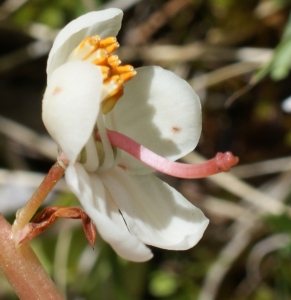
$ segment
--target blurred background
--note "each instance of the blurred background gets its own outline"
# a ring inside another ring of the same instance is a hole
[[[41,102],[46,83],[46,59],[57,32],[70,21],[84,13],[109,7],[118,7],[124,10],[123,26],[118,36],[121,47],[117,53],[123,62],[137,67],[145,65],[159,65],[172,71],[189,82],[199,95],[203,106],[203,130],[197,150],[181,160],[193,163],[212,157],[219,151],[231,151],[240,158],[240,164],[229,173],[221,174],[202,180],[183,180],[157,174],[204,211],[211,223],[200,243],[192,249],[182,252],[153,249],[155,257],[147,263],[137,264],[123,260],[98,238],[94,252],[85,239],[80,220],[60,220],[31,244],[45,267],[62,292],[70,299],[105,299],[130,300],[140,299],[203,300],[251,300],[291,299],[291,220],[290,199],[291,167],[291,106],[291,75],[291,33],[290,0],[121,0],[0,0],[0,211],[12,223],[15,213],[29,198],[56,159],[56,146],[48,136],[41,120]],[[78,205],[78,201],[61,180],[47,202],[51,205]],[[6,280],[0,274],[0,299],[17,299]]]

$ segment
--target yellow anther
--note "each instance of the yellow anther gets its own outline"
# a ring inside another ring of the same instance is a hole
[[[112,110],[118,100],[123,94],[123,84],[135,76],[136,72],[132,66],[130,65],[121,66],[121,62],[117,55],[111,55],[119,46],[116,37],[109,37],[102,39],[96,35],[97,36],[88,37],[83,40],[77,48],[73,51],[68,60],[86,60],[101,68],[103,79],[103,85],[101,106],[103,114],[105,114]]]
[[[123,66],[119,66],[114,69],[114,71],[117,73],[115,74],[120,74],[128,72],[130,72],[134,71],[134,68],[130,65],[127,65]]]
[[[122,96],[123,92],[123,81],[117,75],[115,76],[109,77],[108,79],[104,80],[103,90],[107,93],[106,94],[103,99],[103,102],[117,95]]]
[[[118,67],[121,63],[121,62],[118,57],[117,55],[112,55],[108,57],[108,65],[109,63],[111,67],[114,68]]]
[[[88,37],[84,39],[71,55],[78,57],[76,58],[81,58],[81,60],[85,60],[99,49],[100,40],[99,36],[94,36],[92,37]]]
[[[109,98],[103,101],[101,104],[102,113],[105,114],[106,114],[112,110],[116,104],[120,97],[122,97],[123,93],[123,88],[116,92],[116,94]]]
[[[97,49],[89,56],[85,59],[97,65],[107,65],[108,54],[106,50],[101,48],[102,49]]]
[[[114,76],[116,74],[121,74],[129,72],[135,72],[134,68],[130,65],[127,65],[123,66],[116,66],[118,67],[114,68],[113,72]]]
[[[118,42],[116,42],[110,45],[105,48],[108,53],[109,54],[110,54],[119,48],[119,46],[120,46]]]
[[[107,63],[107,58],[105,57],[101,57],[103,58],[97,58],[92,60],[91,62],[94,64],[98,66],[105,66],[109,65]]]
[[[109,78],[103,81],[103,84],[106,85],[110,83],[120,85],[118,84],[122,84],[122,82],[120,80],[120,76],[118,75],[114,75]]]
[[[129,72],[121,74],[120,75],[120,79],[124,82],[126,82],[133,78],[136,74],[136,73],[135,69],[133,72]]]
[[[101,72],[102,72],[103,80],[109,79],[108,78],[110,75],[111,71],[109,67],[105,66],[100,66]]]
[[[117,41],[116,37],[109,37],[102,39],[100,42],[100,47],[105,48],[108,46],[113,44],[117,42]]]
[[[94,36],[92,37],[88,37],[84,39],[83,40],[80,44],[77,49],[81,49],[80,50],[84,48],[90,46],[88,47],[92,47],[95,51],[98,47],[99,49],[100,37],[98,36]]]

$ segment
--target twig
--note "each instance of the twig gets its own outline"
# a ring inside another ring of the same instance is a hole
[[[252,235],[251,233],[253,224],[251,223],[248,224],[244,223],[243,229],[233,237],[229,243],[225,246],[219,254],[218,258],[212,265],[209,270],[207,274],[199,295],[198,300],[214,300],[218,292],[220,286],[227,272],[240,253],[245,249],[251,239]]]
[[[256,218],[247,222],[236,221],[233,227],[237,229],[233,232],[233,238],[229,242],[222,250],[216,260],[211,267],[206,277],[200,294],[198,300],[214,300],[217,294],[225,276],[231,267],[233,263],[245,249],[250,242],[254,234],[258,231],[260,218],[260,214]],[[287,172],[282,175],[271,183],[261,188],[272,196],[276,196],[281,202],[285,198],[289,191],[291,176],[291,172]]]
[[[137,59],[148,60],[156,62],[168,63],[179,62],[184,62],[197,60],[216,61],[222,61],[226,62],[235,61],[262,63],[262,64],[267,62],[272,58],[273,50],[266,48],[243,47],[237,49],[229,47],[215,46],[202,42],[195,42],[181,46],[169,45],[155,45],[135,47],[122,46],[117,52],[122,61],[128,61]]]
[[[263,64],[264,63],[256,62],[241,62],[233,64],[221,68],[203,75],[198,76],[191,80],[189,80],[189,84],[192,86],[195,91],[207,88],[214,85],[232,78],[235,77],[248,73],[252,72],[260,68]]]
[[[266,213],[275,214],[280,214],[284,212],[290,213],[291,212],[290,208],[277,201],[277,200],[245,183],[237,178],[229,172],[230,173],[223,173],[211,176],[206,179],[213,181],[221,187],[227,190],[235,195],[240,197],[244,199],[261,210]],[[194,152],[190,153],[183,158],[183,161],[190,163],[197,163],[203,161],[203,157]]]
[[[130,8],[142,0],[113,0],[109,2],[103,5],[102,5],[100,9],[114,8],[118,8],[124,11]]]
[[[45,176],[44,174],[34,172],[24,171],[13,171],[4,169],[0,169],[0,185],[3,186],[12,184],[16,186],[22,186],[30,188],[36,188],[40,185],[43,180]],[[57,184],[55,188],[54,187],[54,191],[67,191],[68,189],[66,184],[64,180],[62,178]]]
[[[243,207],[238,204],[222,199],[215,197],[210,196],[206,196],[199,204],[200,204],[202,209],[207,211],[210,213],[215,215],[233,220],[240,220],[243,222],[249,222],[250,219],[254,219],[256,217],[255,213],[253,213],[247,209]],[[240,217],[245,216],[248,215],[248,219]]]
[[[29,0],[6,0],[0,7],[0,20],[2,20],[6,18],[11,14],[21,7],[24,4]]]
[[[127,42],[127,44],[132,45],[137,45],[144,44],[156,31],[167,23],[168,19],[174,16],[191,3],[189,0],[170,0],[163,5],[160,10],[155,12],[149,17],[147,21],[140,25],[138,27],[128,31],[125,38]]]
[[[43,174],[30,172],[26,171],[13,171],[2,169],[0,169],[0,183],[1,187],[0,196],[0,210],[4,216],[5,215],[15,214],[15,211],[24,205],[33,192],[36,190],[43,180],[45,176]],[[68,192],[68,188],[66,184],[64,179],[62,178],[57,184],[52,192]],[[51,196],[47,200],[51,200]],[[13,201],[10,200],[13,199]]]
[[[32,149],[34,149],[45,156],[54,160],[56,159],[57,153],[56,146],[54,142],[49,138],[38,134],[32,130],[18,123],[8,119],[0,116],[0,132],[6,136]]]
[[[274,1],[270,0],[266,0],[264,1],[260,1],[254,11],[254,15],[259,19],[261,19],[269,17],[274,14],[283,9],[286,4],[287,6],[287,3]]]
[[[236,176],[240,178],[246,178],[264,175],[280,172],[288,171],[291,170],[291,157],[285,157],[281,158],[278,158],[255,163],[237,166],[232,168],[231,173]]]
[[[46,41],[35,41],[37,42],[33,42],[26,46],[22,48],[18,49],[11,53],[0,57],[0,73],[6,72],[32,59],[36,59],[47,54],[49,51],[51,47],[51,43],[50,43]]]
[[[47,25],[40,23],[34,22],[32,23],[26,27],[25,32],[31,37],[39,41],[44,41],[52,43],[56,37],[60,30],[58,29],[54,29],[50,27]]]
[[[288,246],[290,243],[291,239],[289,234],[277,234],[266,238],[256,244],[253,248],[249,255],[247,262],[247,276],[245,280],[240,284],[236,291],[235,295],[243,295],[245,299],[249,297],[254,291],[260,283],[262,279],[260,272],[260,265],[265,256],[272,252],[273,252]]]

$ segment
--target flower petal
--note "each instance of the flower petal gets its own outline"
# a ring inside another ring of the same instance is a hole
[[[137,69],[137,75],[125,85],[125,91],[124,95],[118,102],[114,110],[116,121],[117,131],[123,133],[144,146],[160,155],[172,160],[178,159],[193,150],[197,146],[201,131],[201,108],[200,101],[197,95],[185,80],[183,80],[171,72],[158,67],[145,67]],[[137,174],[144,173],[143,165],[125,154],[120,163]]]
[[[209,222],[202,212],[188,201],[179,193],[168,185],[152,175],[130,176],[120,168],[116,167],[115,169],[102,174],[101,172],[100,177],[106,188],[110,189],[110,193],[114,201],[122,213],[131,234],[137,236],[143,243],[166,249],[179,250],[185,250],[194,246],[201,238]]]
[[[88,13],[74,20],[68,24],[62,29],[58,35],[55,40],[52,48],[49,54],[47,68],[48,80],[55,69],[66,62],[68,57],[71,53],[81,42],[85,37],[89,36],[98,35],[102,38],[110,36],[116,36],[120,29],[123,12],[116,8],[113,8],[105,10],[97,11]]]
[[[100,69],[89,62],[77,61],[67,63],[55,70],[47,87],[43,100],[43,109],[42,113],[43,121],[48,131],[53,138],[59,145],[69,160],[74,163],[78,155],[88,140],[92,132],[99,112],[101,97],[103,79]]]
[[[118,209],[111,200],[109,195],[105,191],[104,186],[96,174],[88,174],[80,164],[76,163],[75,165],[69,165],[66,171],[66,180],[69,186],[79,199],[83,206],[86,212],[94,222],[100,234],[104,240],[108,242],[119,255],[126,259],[137,262],[141,262],[149,260],[152,256],[150,249],[143,244],[134,236],[130,234]]]

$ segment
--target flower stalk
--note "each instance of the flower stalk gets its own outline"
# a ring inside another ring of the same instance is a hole
[[[10,225],[0,213],[0,269],[8,281],[19,298],[23,300],[36,300],[40,299],[45,300],[63,300],[64,298],[58,290],[49,276],[39,261],[29,244],[22,245],[16,248],[14,240],[12,236],[12,229]]]
[[[56,162],[51,168],[41,184],[27,203],[24,207],[17,211],[16,218],[12,227],[12,231],[15,238],[17,234],[31,219],[43,202],[53,188],[61,177],[63,176],[65,171],[59,162]]]

